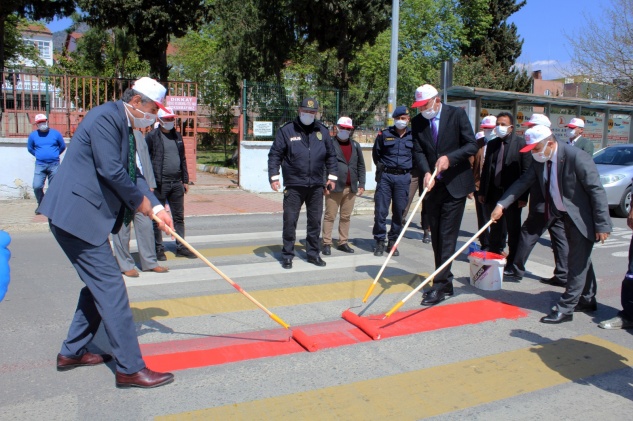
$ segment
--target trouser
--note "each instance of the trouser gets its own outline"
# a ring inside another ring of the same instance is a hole
[[[39,206],[44,196],[44,188],[47,177],[48,179],[49,187],[59,167],[60,163],[58,162],[52,162],[54,163],[38,164],[36,162],[34,171],[33,186],[34,194],[36,198],[38,205]]]
[[[163,206],[168,202],[176,233],[183,238],[185,238],[184,209],[184,195],[185,193],[183,184],[179,181],[165,181],[154,190],[154,194]],[[162,236],[163,231],[159,230],[157,223],[153,222],[155,245],[155,252],[164,252],[164,248]],[[176,239],[176,246],[177,250],[181,250],[184,246]]]
[[[488,221],[489,217],[486,220],[486,214],[485,205],[478,201],[478,192],[475,192],[474,196],[478,226],[478,230],[482,228]],[[485,250],[489,250],[490,241],[489,243],[490,232],[490,228],[487,228],[479,237],[480,247]]]
[[[631,240],[628,257],[629,257],[628,271],[622,283],[621,294],[621,302],[623,310],[624,317],[629,320],[633,320],[633,237]]]
[[[419,177],[412,176],[409,191],[408,201],[406,206],[403,212],[403,219],[406,223],[408,213],[414,198],[416,190],[421,197],[424,189],[423,184],[419,182]],[[426,196],[421,205],[421,218],[420,220],[421,228],[426,230],[430,227],[428,215],[425,205],[428,196]]]
[[[391,227],[388,234],[388,239],[392,241],[396,240],[400,233],[403,225],[403,212],[408,200],[409,188],[411,177],[410,173],[399,175],[387,173],[383,173],[381,178],[378,184],[374,198],[375,202],[375,213],[373,231],[373,236],[376,241],[384,241],[387,236],[386,225],[386,220],[389,213],[389,208],[391,203],[392,208]]]
[[[306,204],[307,224],[306,251],[309,258],[315,258],[319,256],[319,239],[321,219],[323,211],[323,186],[302,187],[296,186],[289,186],[284,189],[283,212],[283,229],[282,233],[283,241],[282,258],[287,259],[291,259],[295,256],[294,248],[296,237],[296,228],[301,208],[304,203]]]
[[[117,371],[128,374],[134,373],[144,368],[145,364],[142,358],[126,287],[108,240],[96,247],[55,226],[50,224],[51,231],[64,252],[75,268],[79,276],[86,286],[81,290],[76,310],[66,338],[59,353],[68,357],[79,357],[87,351],[88,345],[93,339],[102,321],[110,344],[117,364]]]
[[[133,224],[138,248],[138,252],[141,270],[145,271],[150,270],[158,266],[155,248],[155,243],[152,220],[148,217],[137,211],[134,216]],[[121,272],[125,272],[133,269],[135,265],[134,260],[131,255],[129,245],[131,234],[131,225],[127,225],[123,224],[119,232],[112,235],[113,251]]]
[[[557,304],[558,311],[565,314],[571,314],[580,300],[588,303],[594,299],[597,291],[597,283],[591,259],[591,252],[595,241],[586,238],[578,229],[572,219],[565,212],[562,217],[564,224],[567,241],[569,245],[568,264],[568,278],[565,291],[561,296]]]
[[[522,208],[519,207],[517,202],[515,202],[503,210],[503,215],[497,223],[491,225],[490,229],[489,246],[489,251],[500,254],[503,252],[506,246],[506,234],[507,236],[507,242],[509,250],[506,259],[508,267],[512,265],[516,254],[521,232],[521,216]],[[486,203],[486,209],[488,218],[489,218],[497,203]]]
[[[545,219],[544,213],[538,212],[529,212],[528,216],[521,227],[521,232],[516,254],[513,263],[513,267],[516,273],[520,276],[524,276],[526,263],[532,250],[546,229],[549,231],[555,264],[554,275],[562,282],[567,282],[567,277],[568,265],[567,260],[569,252],[569,248],[565,234],[564,224],[561,218],[553,218],[548,223]]]
[[[325,212],[323,220],[323,245],[332,245],[332,234],[334,221],[340,208],[340,213],[338,229],[339,236],[338,245],[342,245],[348,242],[351,215],[353,211],[356,194],[352,192],[350,186],[346,186],[342,192],[332,192],[326,197],[325,206]]]
[[[442,181],[437,180],[432,190],[428,193],[429,197],[427,205],[429,215],[431,230],[432,247],[434,252],[435,264],[436,269],[449,260],[451,256],[455,253],[458,236],[465,206],[466,197],[460,198],[456,198],[451,195]],[[437,274],[433,282],[433,288],[442,288],[452,283],[453,277],[451,270],[452,263],[447,265],[444,269]]]

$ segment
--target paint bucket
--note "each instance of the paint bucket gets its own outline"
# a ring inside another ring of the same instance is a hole
[[[480,289],[489,291],[502,289],[503,273],[506,262],[505,258],[501,255],[494,253],[483,251],[478,251],[471,253],[468,257],[470,264],[470,284]]]

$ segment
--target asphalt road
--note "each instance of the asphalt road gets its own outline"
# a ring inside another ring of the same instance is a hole
[[[555,326],[538,323],[562,290],[540,284],[537,278],[552,276],[553,258],[545,236],[536,247],[527,268],[532,272],[520,282],[505,282],[501,291],[480,291],[468,285],[469,264],[464,254],[453,264],[457,295],[441,304],[461,319],[450,327],[326,349],[209,365],[177,371],[174,384],[152,390],[119,390],[114,387],[113,365],[76,369],[62,374],[55,371],[55,359],[74,310],[81,282],[49,233],[13,235],[10,290],[0,307],[0,419],[32,420],[47,419],[81,420],[138,419],[420,419],[430,417],[441,419],[628,419],[632,406],[633,331],[607,331],[597,328],[597,322],[613,317],[619,308],[620,283],[627,266],[627,255],[631,234],[624,219],[614,218],[615,231],[606,244],[596,246],[592,257],[599,280],[598,294],[599,310],[593,314],[576,313],[573,322]],[[285,271],[278,265],[281,224],[281,214],[187,218],[187,239],[245,290],[263,297],[274,313],[294,326],[337,323],[345,309],[366,315],[385,313],[414,287],[405,280],[415,275],[433,272],[431,247],[421,243],[422,234],[416,225],[409,230],[400,247],[401,256],[392,259],[368,306],[359,299],[385,260],[371,254],[371,215],[353,216],[351,234],[354,256],[334,251],[325,269],[308,265],[300,247],[293,270]],[[142,273],[139,279],[127,280],[130,299],[137,316],[139,340],[143,346],[172,346],[178,352],[186,341],[225,338],[279,328],[275,322],[244,299],[200,261],[169,256],[169,275]],[[483,299],[504,302],[525,312],[525,317],[467,324],[468,316],[451,309]],[[462,243],[476,231],[474,211],[467,211],[462,226]],[[94,342],[93,351],[109,352],[107,341],[101,333]],[[420,309],[418,295],[402,306],[402,312]],[[305,215],[300,218],[298,242],[305,236]]]

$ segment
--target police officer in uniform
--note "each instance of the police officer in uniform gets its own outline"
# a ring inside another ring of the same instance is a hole
[[[320,257],[319,237],[323,210],[323,193],[328,194],[336,185],[338,166],[335,150],[327,127],[315,119],[319,103],[313,98],[304,98],[299,109],[299,117],[279,128],[268,156],[268,174],[271,187],[275,192],[280,190],[280,176],[279,169],[281,165],[284,183],[282,268],[292,269],[292,260],[295,254],[294,249],[297,222],[302,205],[306,203],[307,223],[307,261],[317,266],[327,265]],[[324,185],[326,166],[328,175],[326,185]]]
[[[373,234],[375,242],[374,256],[382,256],[385,251],[385,238],[387,237],[386,222],[391,202],[393,201],[392,210],[391,228],[388,234],[388,242],[386,252],[390,251],[401,231],[403,224],[403,212],[408,202],[409,188],[411,182],[412,156],[413,141],[410,129],[408,125],[410,118],[407,108],[403,106],[397,106],[392,115],[395,124],[379,133],[375,141],[372,154],[373,160],[377,168],[378,177],[375,195],[375,212]],[[395,250],[393,255],[398,256],[399,252]]]

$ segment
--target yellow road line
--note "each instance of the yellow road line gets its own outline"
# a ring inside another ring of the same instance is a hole
[[[591,335],[586,335],[571,339],[564,339],[547,344],[431,368],[333,387],[183,413],[156,417],[157,420],[300,420],[307,419],[416,420],[460,410],[524,394],[624,368],[633,365],[633,350],[618,345]]]
[[[254,254],[264,256],[272,255],[276,253],[280,253],[282,250],[282,245],[266,245],[258,246],[249,245],[245,246],[214,248],[195,249],[204,256],[208,258],[230,256]],[[173,252],[166,251],[165,253],[168,260],[179,259],[185,259],[183,258],[177,258]],[[305,248],[301,243],[295,243],[295,250],[304,250]]]
[[[190,297],[131,303],[135,321],[139,322],[154,319],[177,318],[241,311],[256,309],[255,305],[238,293]],[[348,299],[362,299],[373,279],[364,279],[353,281],[255,291],[248,292],[263,305],[269,308]],[[418,275],[412,274],[382,278],[374,291],[373,295],[384,293],[388,294],[409,292],[423,280],[427,273]]]

